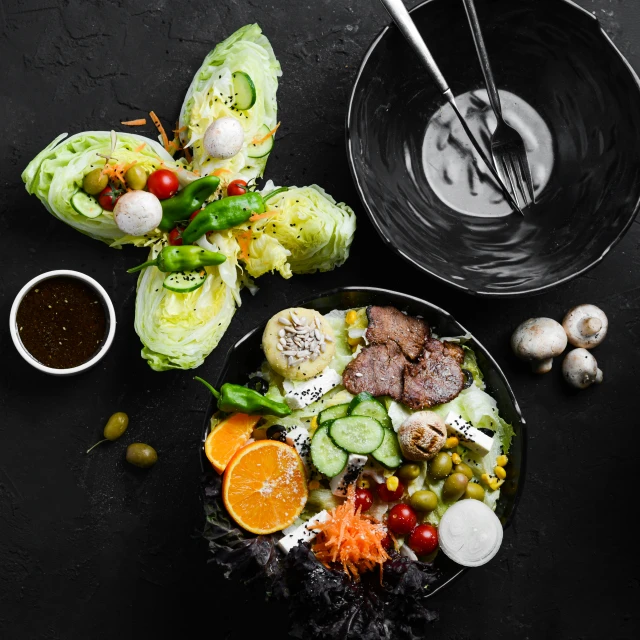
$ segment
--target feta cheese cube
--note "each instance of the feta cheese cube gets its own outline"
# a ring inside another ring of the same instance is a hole
[[[454,412],[450,412],[447,416],[445,420],[448,432],[458,437],[461,444],[474,452],[484,456],[491,450],[493,443],[493,437],[487,435],[474,427],[460,416]]]
[[[331,390],[342,383],[342,376],[332,369],[327,367],[322,373],[315,377],[305,381],[293,383],[290,381],[285,381],[284,386],[286,393],[284,399],[287,405],[293,410],[301,409],[314,403]]]
[[[358,478],[362,469],[366,464],[368,459],[366,455],[354,454],[350,454],[346,465],[342,472],[332,478],[330,482],[330,487],[333,494],[340,497],[346,497],[349,485],[355,482]]]
[[[286,553],[299,544],[313,540],[316,536],[316,532],[309,529],[309,527],[316,523],[326,521],[329,515],[327,511],[323,510],[295,529],[282,537],[277,543],[280,548]]]
[[[306,468],[308,468],[310,463],[310,444],[311,440],[309,432],[305,427],[297,426],[287,432],[286,435],[288,441],[297,451],[301,458]]]

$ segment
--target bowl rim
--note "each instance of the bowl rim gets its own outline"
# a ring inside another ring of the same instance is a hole
[[[101,360],[110,348],[114,338],[116,327],[116,316],[113,304],[107,292],[95,279],[88,275],[74,270],[60,269],[45,272],[31,279],[23,286],[15,297],[10,311],[9,322],[9,329],[15,348],[25,361],[35,368],[45,373],[59,377],[75,375],[91,368]],[[54,278],[63,276],[77,279],[84,282],[94,289],[101,299],[108,319],[109,327],[105,338],[100,348],[92,358],[75,367],[60,369],[46,366],[37,360],[24,346],[19,335],[16,316],[19,306],[27,293],[39,283]]]
[[[475,290],[453,279],[448,278],[422,265],[397,247],[384,233],[365,197],[355,166],[353,143],[350,131],[354,102],[361,77],[371,56],[381,40],[394,25],[390,23],[381,30],[369,46],[362,59],[354,80],[347,108],[345,138],[349,168],[360,200],[370,221],[385,244],[397,254],[416,268],[437,280],[460,291],[483,298],[515,298],[541,294],[546,292],[586,273],[598,265],[621,240],[634,222],[640,210],[640,196],[636,202],[632,214],[603,252],[589,264],[572,274],[548,284],[517,291],[503,291]],[[626,67],[635,83],[640,94],[640,78],[629,62],[603,28],[598,18],[572,0],[557,0],[587,16],[593,20],[600,33]],[[410,14],[437,0],[424,0],[409,10]]]
[[[338,287],[305,297],[301,300],[295,302],[293,306],[302,306],[330,296],[352,292],[362,292],[408,302],[427,307],[458,325],[480,350],[490,365],[501,379],[507,392],[509,400],[519,419],[521,430],[519,437],[522,443],[520,471],[517,489],[510,514],[503,524],[503,530],[507,529],[513,521],[523,493],[526,475],[528,444],[528,435],[527,424],[511,386],[502,369],[485,346],[447,311],[432,303],[413,295],[377,287],[355,285]],[[268,318],[239,338],[227,351],[219,373],[216,378],[216,386],[219,388],[225,379],[235,352],[241,345],[263,331],[269,319]],[[205,411],[204,425],[198,452],[201,472],[205,474],[209,469],[204,451],[204,442],[208,434],[214,400],[212,397]],[[461,567],[448,579],[430,591],[425,597],[431,597],[460,578],[470,567]]]

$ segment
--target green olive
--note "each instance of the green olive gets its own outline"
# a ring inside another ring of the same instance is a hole
[[[469,481],[473,478],[473,472],[471,468],[467,464],[463,463],[460,463],[454,466],[453,472],[457,473],[461,473],[466,476]]]
[[[456,501],[464,494],[469,482],[467,477],[461,473],[454,473],[445,480],[443,488],[443,499],[450,502]]]
[[[158,458],[157,453],[154,448],[149,445],[142,443],[133,443],[128,446],[126,453],[126,461],[133,465],[142,468],[148,468],[152,466],[156,463]]]
[[[421,470],[420,465],[416,464],[409,463],[401,466],[397,473],[400,478],[407,483],[419,477]]]
[[[479,484],[470,482],[467,486],[464,494],[464,498],[469,499],[473,499],[483,501],[485,493],[484,488]]]
[[[103,430],[103,435],[107,440],[114,441],[121,437],[128,427],[129,419],[127,414],[123,412],[115,412],[109,419]]]
[[[145,188],[147,181],[147,174],[143,167],[136,165],[132,165],[126,172],[124,176],[127,186],[135,190],[141,190]]]
[[[450,456],[446,453],[440,451],[429,464],[428,470],[430,477],[437,480],[444,478],[450,474],[452,469],[452,461]]]
[[[410,499],[411,506],[417,511],[426,512],[430,512],[436,509],[438,502],[437,496],[434,492],[427,490],[421,490],[415,492]]]
[[[84,176],[82,188],[87,193],[91,195],[97,195],[108,185],[108,177],[102,173],[102,169],[96,168]]]

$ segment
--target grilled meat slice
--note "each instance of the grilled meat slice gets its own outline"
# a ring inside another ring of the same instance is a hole
[[[444,353],[455,360],[459,365],[462,365],[465,356],[463,348],[459,344],[445,341],[443,342],[444,348]]]
[[[398,344],[404,354],[412,360],[418,358],[423,349],[424,344],[430,335],[430,327],[424,320],[404,314],[394,307],[369,306],[367,310],[369,324],[366,333],[366,338],[370,344],[383,344],[392,341]]]
[[[396,400],[400,400],[403,389],[403,372],[408,362],[396,342],[391,341],[386,344],[372,345],[365,347],[358,356],[347,365],[343,375],[343,384],[349,392],[355,395],[365,390],[375,396],[389,395]]]

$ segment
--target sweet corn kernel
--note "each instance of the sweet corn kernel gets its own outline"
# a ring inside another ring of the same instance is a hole
[[[356,338],[348,337],[347,340],[348,344],[352,347],[356,347],[357,345],[361,344],[361,338],[355,337]]]
[[[316,490],[320,488],[320,482],[316,480],[311,480],[308,484],[308,489],[311,490]]]
[[[495,491],[504,483],[503,479],[492,478],[490,481],[489,485],[492,490]]]
[[[371,486],[370,480],[367,478],[361,478],[358,482],[358,487],[361,488],[365,489],[369,489]]]
[[[506,472],[503,466],[496,466],[494,470],[495,475],[500,479],[504,480],[506,477]]]
[[[450,449],[457,447],[459,443],[459,439],[454,436],[452,436],[447,438],[445,444],[445,448]]]
[[[505,455],[501,455],[497,457],[496,464],[501,467],[505,467],[507,465],[508,461],[508,457]]]
[[[313,417],[310,424],[310,433],[311,435],[317,430],[318,426],[318,421],[317,416],[313,416]]]
[[[347,324],[351,325],[355,323],[357,319],[357,314],[355,310],[349,310],[346,315],[345,320]]]
[[[481,478],[484,483],[488,485],[490,484],[491,480],[490,476],[487,474],[485,473],[481,475]]]
[[[453,453],[452,456],[452,460],[453,464],[459,464],[463,461],[458,453]]]
[[[395,476],[390,476],[386,481],[386,486],[389,491],[394,492],[398,489],[399,483],[399,479]]]

